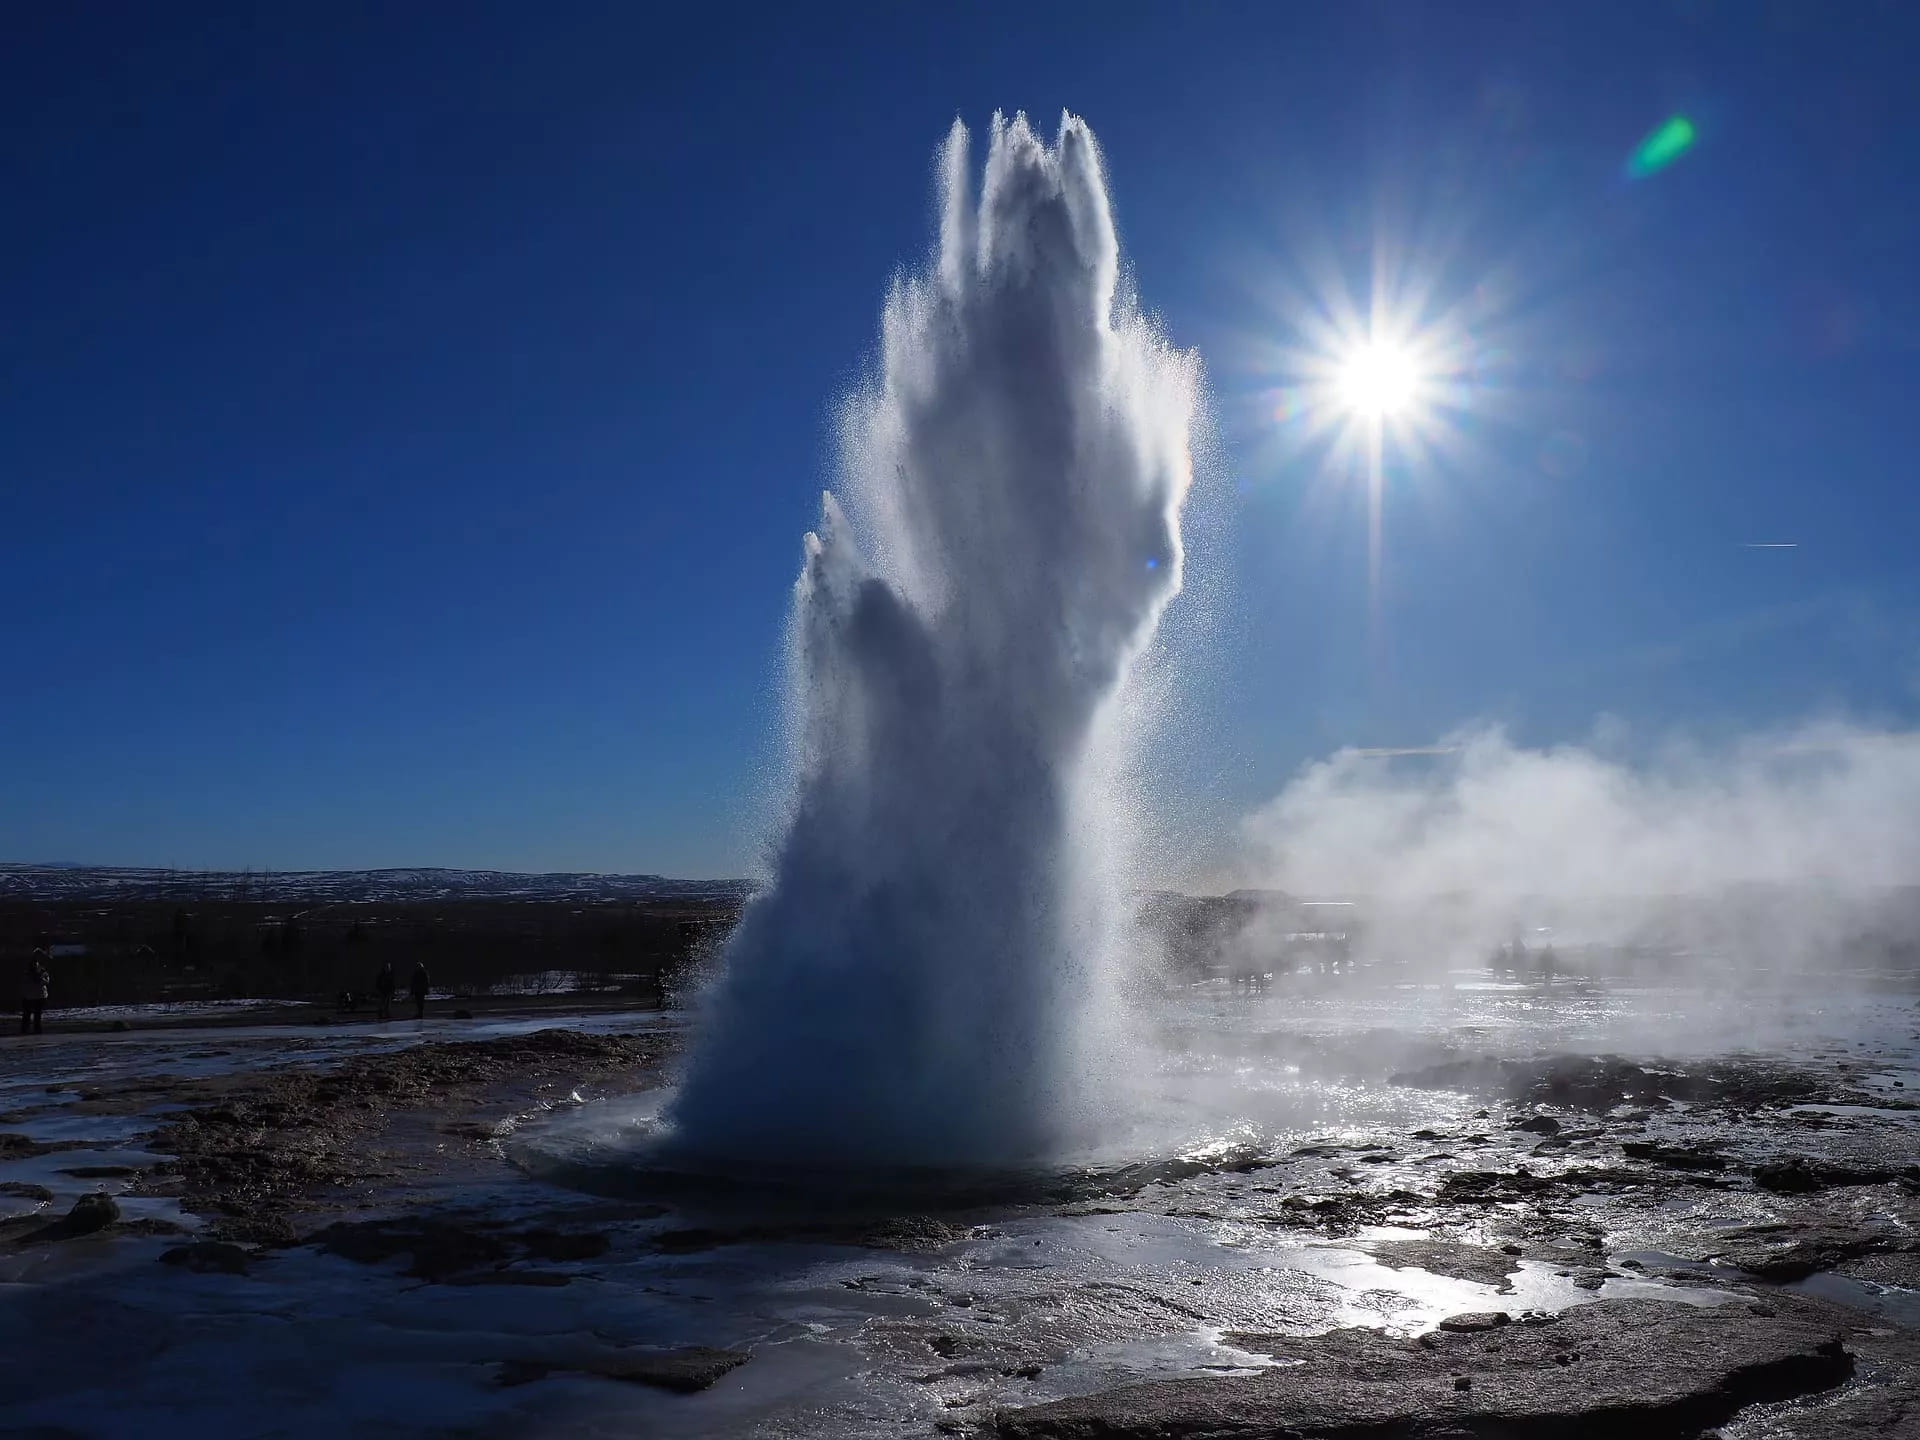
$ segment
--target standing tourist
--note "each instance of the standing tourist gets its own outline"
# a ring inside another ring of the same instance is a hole
[[[376,979],[374,987],[378,1002],[378,1017],[383,1020],[390,1019],[393,997],[397,988],[397,979],[391,959],[384,961]]]
[[[49,994],[50,977],[46,962],[48,958],[46,950],[36,949],[29,958],[21,987],[21,1019],[20,1034],[43,1033],[43,1010]]]

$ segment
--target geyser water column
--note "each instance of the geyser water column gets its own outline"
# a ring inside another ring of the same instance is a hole
[[[1025,121],[995,117],[978,206],[971,197],[967,130],[956,122],[943,150],[939,250],[923,273],[898,278],[885,305],[879,375],[847,401],[843,417],[844,504],[827,494],[818,533],[807,535],[793,621],[794,793],[770,882],[747,909],[704,1001],[697,1039],[671,1111],[675,1147],[701,1155],[821,1164],[983,1165],[1039,1159],[1084,1142],[1103,1111],[1113,1054],[1106,1028],[1112,956],[1122,928],[1127,818],[1099,752],[1128,730],[1124,680],[1182,579],[1179,510],[1192,473],[1187,441],[1200,381],[1195,357],[1169,348],[1118,286],[1118,249],[1098,148],[1084,122],[1066,115],[1050,148]]]

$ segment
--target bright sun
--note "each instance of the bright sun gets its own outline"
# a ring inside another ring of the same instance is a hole
[[[1406,410],[1414,400],[1419,387],[1419,376],[1412,357],[1404,348],[1377,342],[1367,342],[1355,349],[1342,364],[1336,379],[1341,400],[1352,412],[1377,420],[1389,418]]]

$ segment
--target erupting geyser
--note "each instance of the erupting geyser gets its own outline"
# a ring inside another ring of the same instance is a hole
[[[880,373],[845,406],[843,502],[826,495],[818,533],[807,536],[792,625],[796,784],[770,884],[748,908],[705,1004],[700,1035],[671,1113],[676,1145],[699,1154],[815,1163],[977,1165],[1046,1158],[1088,1139],[1113,1075],[1107,1000],[1121,925],[1127,814],[1106,783],[1101,751],[1126,730],[1123,682],[1181,581],[1179,510],[1192,473],[1187,440],[1199,385],[1196,359],[1169,348],[1118,287],[1118,248],[1096,142],[1084,122],[1066,115],[1050,148],[1024,120],[995,118],[979,204],[971,196],[966,129],[956,123],[943,149],[940,247],[925,272],[896,282],[885,308]]]

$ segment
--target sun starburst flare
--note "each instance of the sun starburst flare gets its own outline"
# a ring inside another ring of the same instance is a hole
[[[1382,421],[1403,413],[1418,400],[1422,377],[1413,355],[1405,347],[1383,342],[1368,342],[1355,348],[1342,362],[1335,381],[1341,403],[1356,415]]]

